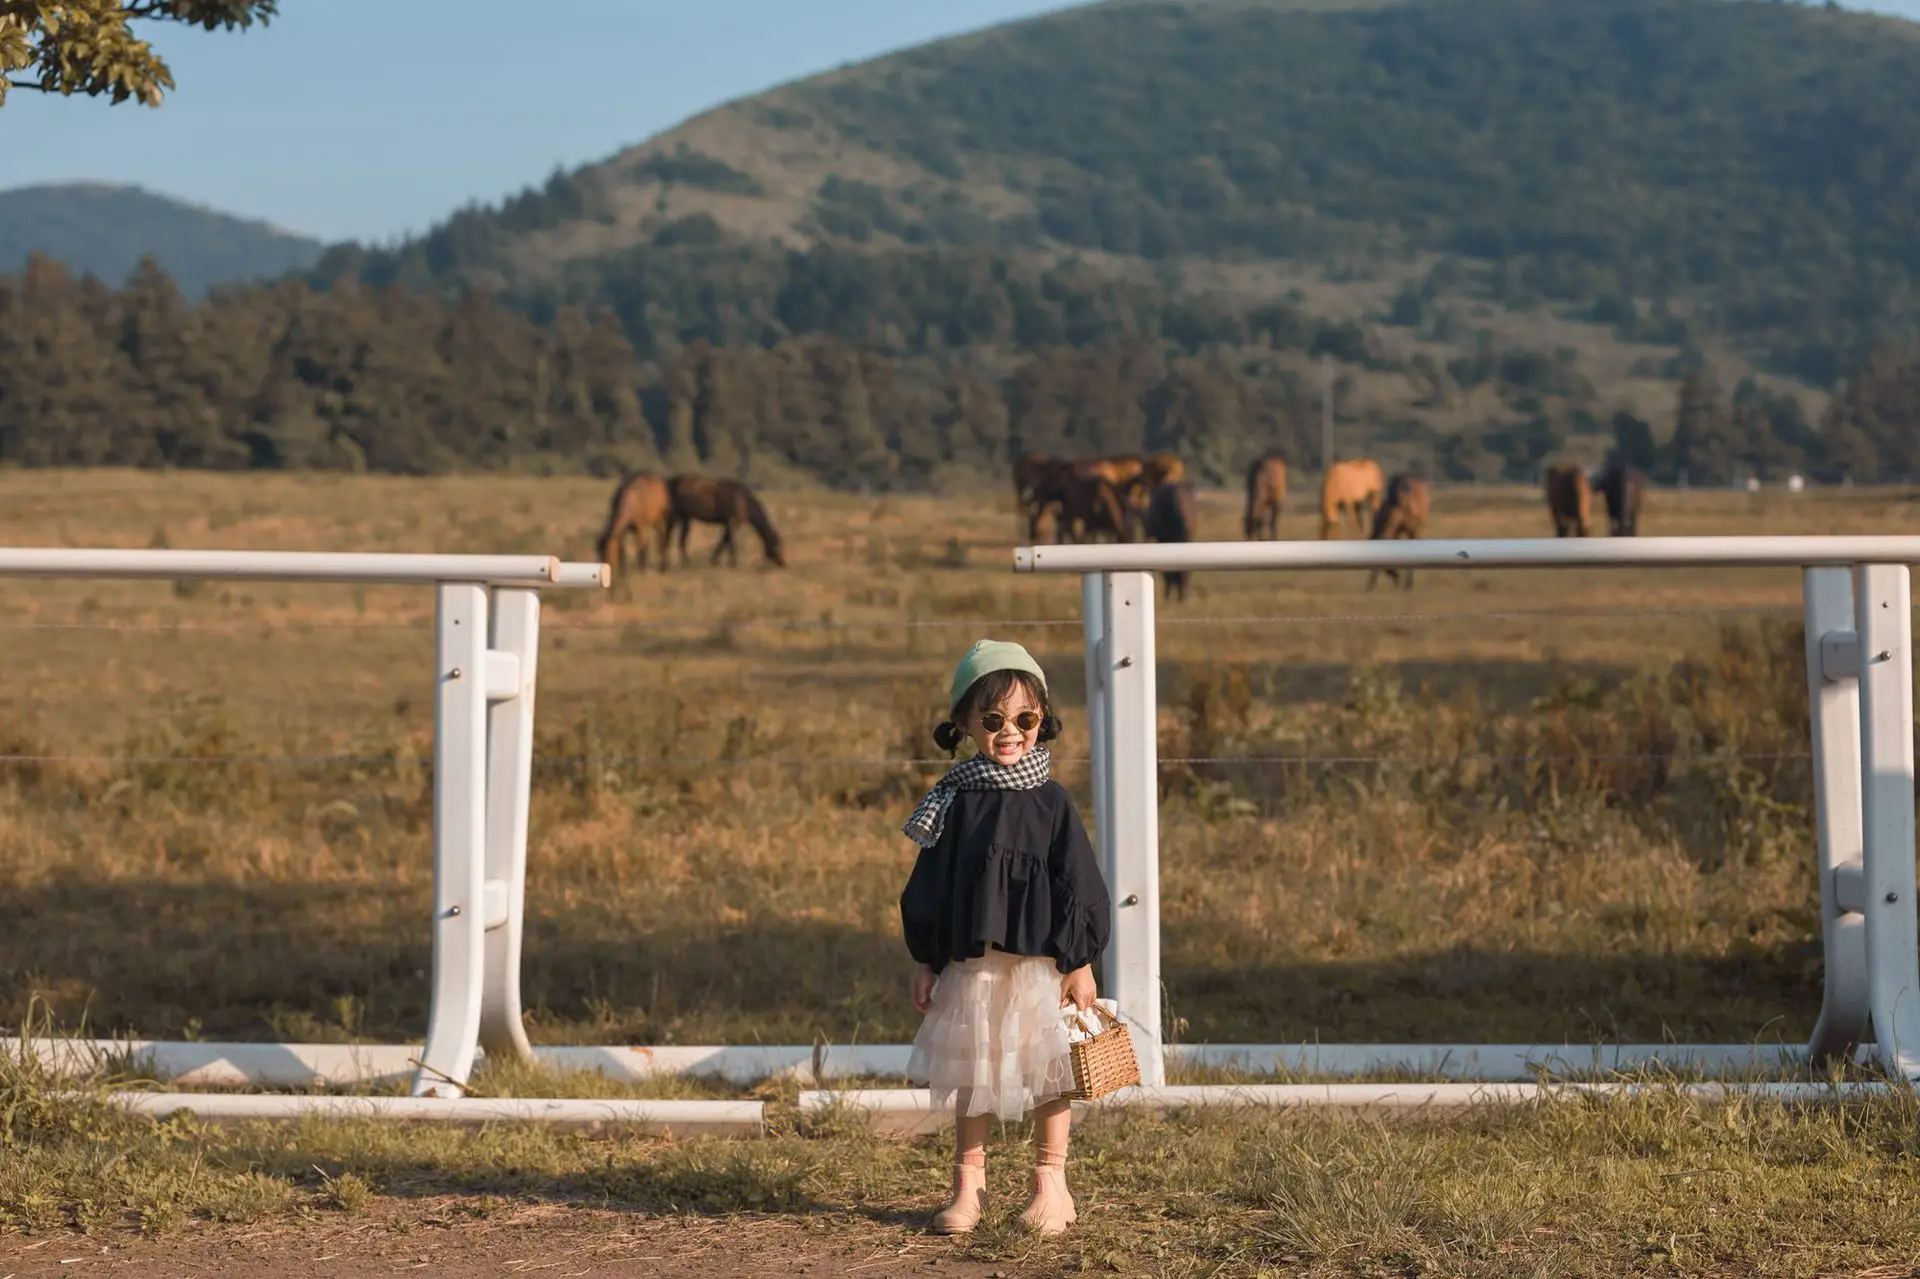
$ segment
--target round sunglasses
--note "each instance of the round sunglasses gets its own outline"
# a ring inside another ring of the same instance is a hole
[[[1033,732],[1041,723],[1043,718],[1040,712],[1026,709],[1010,717],[998,711],[989,711],[980,715],[979,722],[983,730],[990,734],[998,733],[1010,721],[1023,734]]]

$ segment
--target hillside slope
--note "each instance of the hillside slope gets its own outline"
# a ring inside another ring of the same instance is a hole
[[[1746,0],[1404,0],[1399,3],[1131,3],[1095,5],[934,44],[747,98],[491,210],[466,211],[397,253],[338,252],[324,273],[421,284],[479,280],[536,299],[610,302],[632,326],[726,338],[712,315],[688,314],[676,293],[706,291],[717,245],[760,295],[777,324],[786,250],[892,257],[942,250],[996,261],[1079,262],[1174,293],[1205,290],[1259,300],[1297,287],[1332,311],[1389,313],[1379,300],[1410,284],[1403,320],[1439,297],[1480,297],[1506,312],[1554,302],[1564,314],[1668,346],[1672,315],[1687,317],[1694,342],[1723,339],[1798,379],[1828,385],[1875,335],[1908,333],[1920,311],[1920,27],[1894,19]],[[678,284],[682,263],[698,260],[701,286]],[[1370,284],[1361,302],[1339,285]]]
[[[214,285],[268,279],[311,267],[321,258],[322,244],[260,222],[235,217],[128,186],[76,183],[28,187],[0,192],[0,273],[16,272],[34,252],[61,261],[76,273],[90,273],[116,287],[131,274],[143,255],[153,255],[187,296],[198,296]]]

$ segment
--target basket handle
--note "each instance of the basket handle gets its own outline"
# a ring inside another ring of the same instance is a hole
[[[1121,1021],[1102,1004],[1095,1000],[1086,1011],[1094,1012],[1103,1024],[1102,1030],[1121,1027]],[[1085,1015],[1083,1011],[1068,1005],[1063,1011],[1064,1015],[1076,1021]]]

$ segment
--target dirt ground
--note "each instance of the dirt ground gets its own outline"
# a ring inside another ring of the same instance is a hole
[[[741,1276],[959,1276],[965,1279],[1015,1279],[1048,1271],[1013,1260],[977,1261],[966,1258],[966,1244],[922,1234],[918,1222],[891,1223],[855,1218],[650,1217],[599,1209],[532,1204],[477,1221],[456,1211],[458,1200],[440,1204],[414,1204],[390,1213],[374,1209],[358,1217],[256,1227],[201,1225],[155,1240],[132,1235],[0,1236],[0,1279],[34,1279],[111,1274],[153,1279],[244,1279],[272,1275],[312,1275],[344,1278],[411,1273],[465,1279],[469,1276],[624,1277]]]

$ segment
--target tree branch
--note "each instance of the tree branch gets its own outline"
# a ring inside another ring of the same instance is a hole
[[[50,93],[56,91],[51,87],[36,81],[22,81],[9,78],[5,81],[9,88],[31,90]]]

